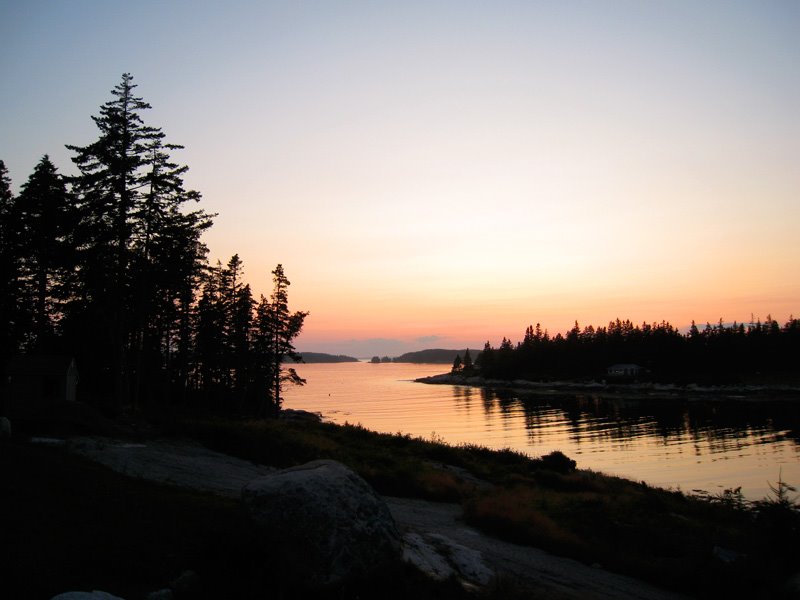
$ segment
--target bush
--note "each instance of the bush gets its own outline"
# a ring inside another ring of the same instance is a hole
[[[543,468],[563,474],[567,474],[573,472],[576,468],[577,462],[568,457],[560,451],[556,450],[540,458],[539,460]]]

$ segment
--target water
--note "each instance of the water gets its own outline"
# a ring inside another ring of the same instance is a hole
[[[474,443],[493,448],[511,448],[536,457],[558,449],[578,462],[577,466],[689,492],[698,488],[713,493],[740,486],[747,499],[761,499],[769,494],[769,482],[774,485],[780,475],[788,484],[800,485],[800,401],[690,401],[678,399],[638,401],[591,394],[522,395],[460,386],[419,384],[412,379],[448,371],[446,365],[340,363],[299,365],[298,373],[309,381],[305,387],[287,389],[283,406],[321,412],[330,422],[360,424],[372,430],[438,439],[454,444]]]

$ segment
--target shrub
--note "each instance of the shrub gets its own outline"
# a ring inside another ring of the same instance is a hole
[[[576,469],[577,462],[571,459],[560,451],[556,450],[540,458],[539,460],[543,468],[564,474],[570,473]]]

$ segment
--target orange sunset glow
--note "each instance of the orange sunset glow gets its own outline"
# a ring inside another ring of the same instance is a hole
[[[409,3],[383,8],[350,3],[320,7],[253,3],[164,11],[157,29],[144,8],[134,13],[123,39],[153,38],[161,43],[125,56],[110,24],[119,9],[98,3],[95,21],[81,23],[65,4],[40,13],[23,5],[4,7],[3,113],[0,117],[0,151],[17,186],[42,154],[49,153],[65,173],[72,167],[62,143],[89,139],[88,107],[97,106],[120,71],[132,70],[157,122],[167,123],[170,138],[186,145],[179,158],[190,166],[186,184],[202,192],[204,208],[219,215],[205,238],[213,262],[239,254],[255,294],[269,292],[271,267],[281,261],[292,284],[291,305],[311,312],[297,346],[303,350],[366,355],[419,349],[431,343],[455,348],[520,338],[526,326],[538,322],[553,333],[622,317],[638,323],[666,320],[683,329],[692,322],[745,321],[771,316],[782,323],[797,311],[800,298],[799,169],[800,141],[797,10],[789,5],[675,3],[661,7],[624,2],[610,4],[515,4],[490,7]],[[67,64],[82,64],[79,78]]]
[[[388,2],[357,0],[9,0],[0,2],[0,548],[3,597],[84,600],[241,598],[425,600],[759,598],[800,598],[800,0],[399,0]]]

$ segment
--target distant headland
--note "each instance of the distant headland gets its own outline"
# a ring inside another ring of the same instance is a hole
[[[387,356],[381,357],[375,356],[369,361],[375,364],[382,363],[405,363],[428,364],[453,364],[457,356],[464,356],[468,351],[468,349],[425,349],[418,351],[408,352],[396,357],[391,358]],[[471,353],[476,354],[474,348]]]
[[[311,352],[301,352],[300,354],[304,363],[332,363],[355,362],[359,362],[358,358],[345,355],[334,355],[325,353]]]

